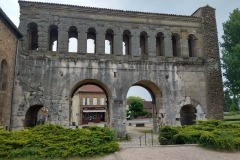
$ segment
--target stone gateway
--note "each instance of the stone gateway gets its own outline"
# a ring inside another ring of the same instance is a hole
[[[48,119],[51,123],[69,127],[71,118],[70,111],[73,96],[79,87],[90,84],[100,87],[106,93],[108,118],[106,123],[111,129],[116,129],[119,137],[124,137],[126,132],[126,96],[130,86],[142,86],[150,92],[153,102],[153,120],[154,126],[163,125],[178,125],[193,124],[192,120],[203,120],[211,118],[223,119],[222,103],[223,97],[223,90],[221,73],[215,14],[215,9],[209,6],[199,8],[191,16],[160,14],[87,7],[47,3],[31,2],[19,0],[20,10],[20,22],[19,29],[26,38],[19,44],[16,67],[11,128],[14,130],[35,125],[38,110],[42,107],[47,107],[49,113]],[[76,52],[69,52],[69,41],[71,37],[77,39]],[[109,42],[110,54],[106,54],[105,41]],[[89,45],[87,40],[93,40],[93,44]],[[89,48],[92,48],[92,53],[88,53]]]

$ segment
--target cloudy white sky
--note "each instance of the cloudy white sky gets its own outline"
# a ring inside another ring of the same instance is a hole
[[[169,14],[190,15],[196,10],[200,7],[207,5],[207,4],[216,9],[216,15],[219,41],[222,42],[221,36],[223,35],[222,23],[226,21],[229,17],[229,13],[233,11],[236,8],[240,8],[240,0],[37,0],[40,2],[48,2],[55,3],[68,4],[86,6],[115,9],[128,10],[148,12],[165,13]],[[0,0],[0,6],[12,21],[18,26],[19,22],[19,9],[18,0]],[[128,95],[137,95],[147,100],[152,100],[149,94],[137,87],[132,87],[129,91]],[[31,1],[36,1],[34,0],[28,0]]]

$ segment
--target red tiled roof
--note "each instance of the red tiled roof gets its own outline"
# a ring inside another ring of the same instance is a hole
[[[95,85],[85,85],[81,87],[76,91],[75,95],[77,93],[85,92],[84,93],[88,92],[93,93],[97,93],[95,92],[99,93],[103,93],[104,91],[102,89]]]

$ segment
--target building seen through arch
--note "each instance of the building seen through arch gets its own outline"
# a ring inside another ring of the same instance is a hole
[[[108,115],[106,111],[107,109],[106,99],[106,95],[102,89],[95,85],[87,84],[89,85],[84,85],[79,88],[74,94],[72,100],[72,108],[71,117],[72,117],[71,121],[74,126],[89,124],[94,123],[103,123],[107,121],[108,117]]]

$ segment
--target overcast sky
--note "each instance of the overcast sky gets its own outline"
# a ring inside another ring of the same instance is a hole
[[[216,15],[219,41],[222,42],[221,36],[223,35],[222,23],[227,21],[230,12],[231,12],[236,8],[240,8],[240,0],[38,0],[38,2],[46,2],[66,4],[86,6],[105,8],[138,11],[149,12],[162,13],[182,15],[190,15],[196,10],[200,7],[208,5],[216,9]],[[18,26],[19,24],[19,9],[18,0],[0,0],[0,6],[12,21]],[[136,88],[132,87],[129,91],[128,95],[137,95],[147,100],[151,100],[150,95],[143,90],[140,90]],[[36,1],[34,0],[28,0],[31,1]]]

